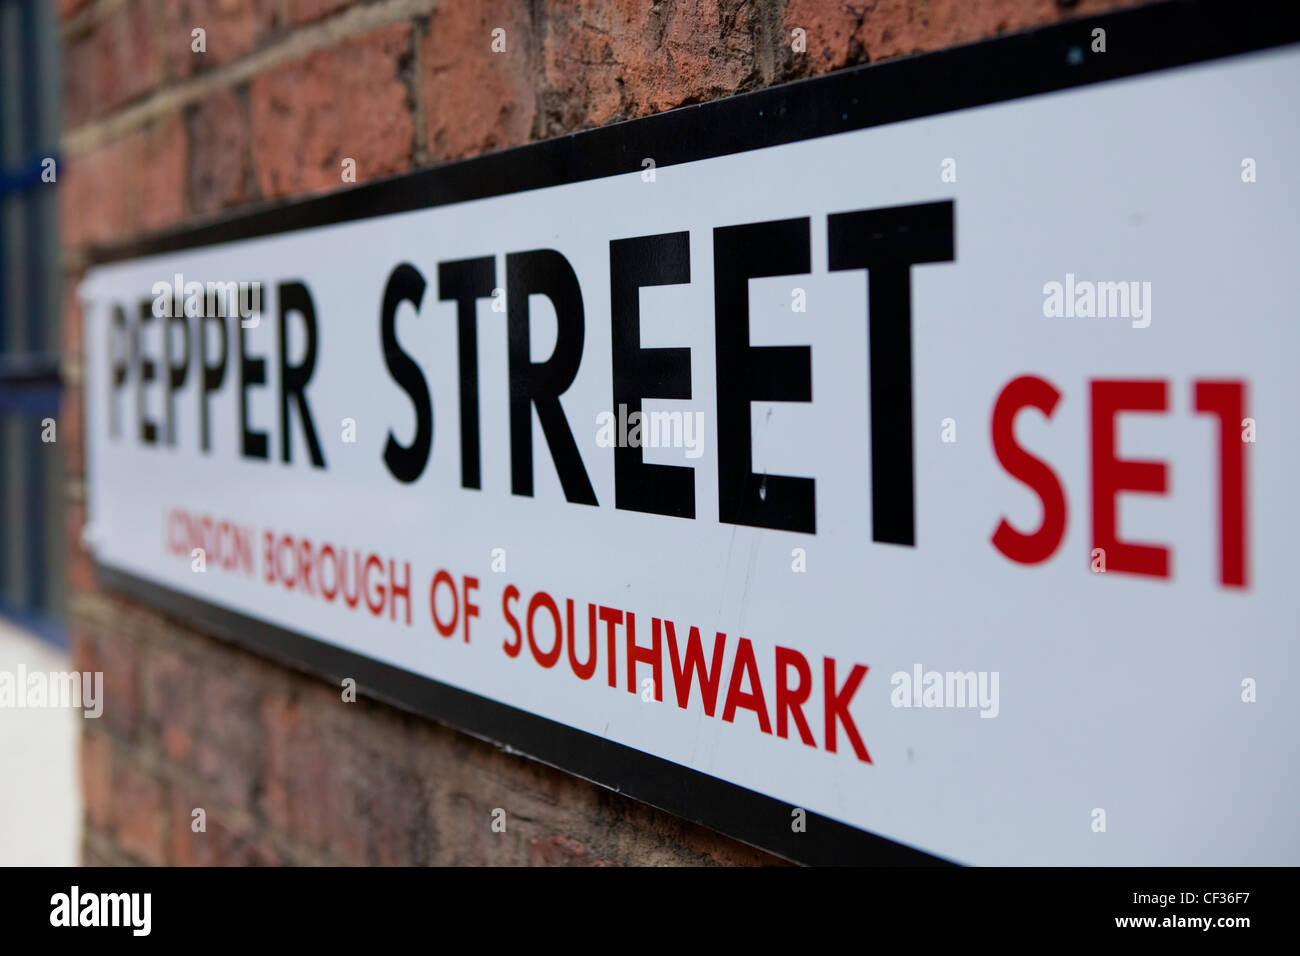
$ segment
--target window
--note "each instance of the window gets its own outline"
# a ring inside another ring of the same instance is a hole
[[[58,129],[57,47],[52,3],[41,0],[0,0],[0,613],[56,643],[64,644],[65,593],[63,567],[63,448],[56,421],[60,399],[56,176]]]

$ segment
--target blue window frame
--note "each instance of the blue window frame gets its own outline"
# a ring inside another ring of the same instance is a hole
[[[59,644],[66,644],[64,625],[66,614],[63,505],[64,478],[62,437],[57,420],[61,392],[57,224],[58,54],[52,3],[41,0],[0,0],[0,614]]]

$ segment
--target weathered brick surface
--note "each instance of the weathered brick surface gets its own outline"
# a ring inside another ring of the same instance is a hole
[[[127,0],[111,7],[101,6],[102,16],[86,21],[65,39],[63,54],[64,123],[74,127],[141,97],[157,87],[163,76],[158,41],[156,0]],[[67,18],[89,4],[64,4],[61,12]]]
[[[152,232],[176,225],[184,218],[186,173],[188,155],[184,126],[178,115],[172,114],[130,134],[128,141],[128,151],[133,167],[130,183],[132,207],[131,229],[137,232]]]
[[[136,741],[140,723],[139,642],[116,630],[97,629],[74,632],[73,659],[75,669],[82,672],[103,673],[103,715],[98,718],[110,732],[123,741]]]
[[[271,37],[276,26],[278,0],[162,0],[158,21],[158,29],[167,78],[185,77],[229,63],[255,49]],[[194,29],[204,30],[203,52],[195,51]]]
[[[357,183],[404,170],[410,166],[413,144],[413,122],[408,90],[402,75],[412,51],[412,26],[399,23],[365,33],[338,46],[276,68],[253,79],[250,90],[252,132],[257,180],[264,197],[281,197],[341,187],[343,159],[355,159]]]
[[[162,78],[153,13],[153,0],[129,0],[126,4],[99,23],[94,32],[95,100],[97,109],[102,112],[111,110],[153,89]]]
[[[84,472],[84,406],[83,389],[81,385],[66,385],[62,392],[57,422],[57,442],[63,454],[63,464],[66,474],[70,476],[81,476]]]
[[[126,181],[131,169],[127,140],[118,140],[65,159],[60,176],[60,224],[62,241],[69,246],[79,246],[122,238],[129,234],[129,205]]]
[[[327,15],[343,9],[354,4],[356,0],[289,0],[287,4],[289,24],[296,26],[311,22]]]
[[[791,76],[815,75],[856,63],[872,62],[909,54],[932,51],[1057,22],[1064,16],[1081,16],[1136,5],[1143,0],[1081,0],[1076,4],[1065,4],[1057,0],[872,0],[868,2],[827,2],[823,0],[789,0],[783,13],[784,33],[780,60]],[[795,53],[793,30],[803,29],[806,52]]]
[[[207,792],[185,781],[174,781],[168,791],[167,847],[170,866],[229,866],[274,865],[286,862],[273,846],[259,844],[257,831],[248,818],[233,814],[212,802]]]
[[[435,5],[382,0],[59,0],[64,56],[64,121],[73,136],[59,169],[61,239],[79,270],[79,251],[274,200],[342,187],[341,160],[353,158],[359,183],[431,162],[460,158],[870,61],[945,47],[1130,4],[1128,0],[888,0],[445,0]],[[142,605],[98,591],[94,568],[82,546],[81,391],[74,380],[66,392],[59,428],[71,479],[65,525],[69,584],[74,594],[73,655],[78,667],[105,673],[104,717],[83,722],[82,766],[88,863],[210,865],[321,864],[734,865],[772,863],[774,858],[677,818],[446,728],[366,699],[344,704],[337,688],[229,645]],[[83,348],[72,273],[65,293],[63,347],[73,369]],[[207,52],[192,51],[191,30],[206,29]],[[795,29],[804,30],[806,53],[791,49]],[[505,51],[491,49],[496,29],[504,30]],[[205,830],[193,829],[196,808],[204,810]]]
[[[162,865],[167,861],[166,844],[166,789],[159,779],[134,763],[122,762],[113,766],[113,824],[115,840],[124,851],[149,864]]]
[[[449,3],[436,7],[422,35],[421,60],[429,156],[433,159],[459,158],[527,142],[532,138],[537,99],[535,70],[539,48],[528,5],[507,0],[485,0],[481,4]],[[494,32],[504,30],[504,52],[493,52]]]
[[[110,862],[222,865],[332,863],[358,865],[481,864],[588,865],[762,863],[772,858],[638,803],[451,730],[363,698],[347,704],[338,689],[192,631],[184,625],[112,596],[82,596],[77,613],[86,626],[74,632],[73,653],[79,667],[105,669],[105,716],[84,722],[82,753],[88,862],[107,854]],[[203,808],[206,831],[194,831],[194,809]],[[496,810],[504,811],[505,832],[492,829]]]
[[[66,127],[75,128],[91,120],[97,115],[95,91],[95,61],[97,49],[94,36],[89,33],[64,44],[61,53],[63,108],[63,121]]]
[[[66,281],[62,291],[62,302],[60,336],[60,349],[65,361],[79,362],[83,348],[83,325],[80,304],[76,291],[76,283],[81,278],[77,273],[65,277]],[[81,473],[75,470],[70,473],[75,477],[79,477]]]
[[[112,800],[113,788],[112,765],[112,739],[109,735],[88,730],[82,735],[81,758],[81,773],[87,826],[97,830],[108,831],[112,824]]]
[[[187,144],[180,118],[174,115],[149,123],[103,145],[65,159],[60,170],[60,224],[62,241],[70,247],[110,243],[177,224],[184,217]]]
[[[199,713],[192,703],[199,698],[204,674],[194,661],[188,660],[175,649],[160,648],[147,656],[142,668],[143,700],[148,730],[156,737],[165,758],[181,766],[190,766],[194,750],[194,740],[198,727]]]
[[[210,215],[228,207],[238,206],[250,198],[251,186],[250,132],[246,105],[240,91],[224,88],[215,91],[201,101],[191,112],[188,122],[192,159],[188,166],[188,184],[189,208],[192,214],[201,216]]]
[[[550,0],[546,5],[545,64],[545,132],[549,135],[648,114],[727,95],[758,84],[758,49],[761,43],[759,5],[741,0],[685,0],[677,3],[651,4],[628,0],[609,3],[598,0]]]

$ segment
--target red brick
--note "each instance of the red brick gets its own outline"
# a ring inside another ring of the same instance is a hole
[[[250,198],[247,187],[250,157],[248,120],[244,103],[234,90],[220,89],[206,97],[198,106],[189,119],[190,141],[189,191],[192,212],[198,215],[208,215],[225,208],[242,204]]]
[[[229,824],[230,816],[219,806],[213,805],[201,791],[187,787],[172,787],[169,799],[170,808],[168,842],[170,864],[180,866],[247,866],[274,865],[280,862],[272,850],[258,845],[256,836]],[[195,809],[203,809],[203,830],[195,831]]]
[[[753,5],[739,0],[686,0],[673,4],[648,4],[634,0],[606,3],[595,0],[548,0],[545,48],[545,115],[547,136],[605,124],[615,120],[661,112],[685,104],[726,96],[757,82],[756,38],[759,34]]]
[[[511,818],[507,816],[505,834],[491,830],[493,806],[485,803],[486,793],[470,793],[458,788],[447,790],[430,809],[431,823],[438,864],[454,866],[486,866],[495,853],[499,859],[507,854],[500,853],[503,844],[514,844],[516,833],[511,828]]]
[[[65,275],[62,287],[61,333],[60,338],[61,350],[65,356],[76,357],[81,356],[83,345],[83,327],[80,302],[76,291],[83,277],[79,275]]]
[[[558,835],[553,835],[548,837],[533,839],[529,845],[529,864],[548,866],[610,866],[610,862],[593,858],[584,846],[576,840]]]
[[[185,804],[174,804],[169,842],[172,866],[221,866],[228,867],[276,865],[281,862],[271,850],[257,845],[255,839],[228,829],[208,814],[204,831],[196,832],[192,829],[195,819],[192,814],[195,808]]]
[[[188,668],[197,670],[203,675],[197,686],[197,700],[190,698],[191,709],[197,702],[198,720],[194,732],[195,765],[198,772],[211,786],[215,795],[225,804],[243,809],[251,809],[262,761],[262,736],[259,724],[259,703],[264,688],[258,672],[263,665],[233,664],[227,651],[216,652],[214,645],[204,643],[198,659],[185,662]]]
[[[76,669],[82,671],[103,672],[103,715],[99,719],[114,735],[129,739],[136,735],[140,718],[138,663],[138,649],[134,641],[116,633],[88,631],[78,627],[73,630],[73,652]]]
[[[487,0],[481,3],[446,3],[435,8],[422,38],[422,60],[428,151],[432,159],[458,158],[525,143],[532,137],[536,108],[535,69],[539,43],[532,33],[528,5],[507,0]],[[492,30],[505,29],[506,52],[492,52]]]
[[[181,78],[231,62],[262,45],[274,32],[278,0],[163,0],[161,11],[161,35],[166,77]],[[196,52],[193,48],[194,39],[192,31],[201,27],[205,32],[205,52]]]
[[[106,735],[93,730],[83,724],[81,743],[81,776],[83,797],[88,824],[102,831],[108,830],[112,822],[112,801],[114,783],[112,773],[112,750],[111,739]]]
[[[60,221],[62,240],[66,246],[73,247],[119,240],[129,235],[130,217],[128,180],[133,170],[128,140],[120,139],[66,159],[59,174],[60,190]]]
[[[365,859],[369,864],[385,866],[423,864],[430,856],[422,774],[418,769],[410,745],[413,734],[410,728],[394,716],[365,702],[357,704],[325,702],[323,697],[321,707],[340,708],[330,716],[334,728],[333,751],[353,756],[343,758],[338,778],[342,786],[338,803],[344,814],[335,824],[342,842],[354,845],[358,838],[364,840]]]
[[[140,233],[159,230],[179,223],[184,217],[186,153],[184,128],[178,115],[171,115],[129,132],[124,137],[67,158],[59,171],[61,232],[64,244],[69,247],[119,242]]]
[[[80,626],[74,626],[69,633],[69,652],[73,669],[80,671],[91,669],[98,663],[99,654],[93,634],[85,628]]]
[[[64,388],[60,399],[56,433],[58,445],[62,451],[64,472],[67,477],[84,477],[84,466],[83,443],[84,438],[83,415],[83,387],[79,385],[69,385]]]
[[[96,57],[98,48],[93,34],[84,34],[78,39],[65,46],[62,52],[61,63],[62,70],[63,122],[67,129],[76,128],[94,117],[96,108]]]
[[[356,0],[288,0],[288,17],[291,25],[296,26],[318,19],[353,5]]]
[[[155,29],[152,0],[132,0],[113,11],[95,27],[93,36],[96,88],[96,110],[101,113],[124,104],[154,88],[161,78],[160,62],[155,45]]]
[[[358,183],[401,171],[410,165],[414,130],[407,89],[401,74],[411,49],[411,26],[394,23],[257,76],[250,89],[255,169],[263,197],[282,197],[341,187],[342,160],[354,158]]]
[[[374,749],[377,740],[366,716],[354,718],[361,721],[356,739],[351,741],[339,738],[337,729],[327,736],[326,760],[330,770],[325,783],[329,794],[321,803],[329,812],[321,815],[322,832],[318,838],[319,844],[342,862],[351,865],[378,863],[382,859],[389,863],[411,862],[401,849],[406,829],[400,821],[383,821],[379,794],[396,783]],[[397,800],[390,800],[386,805],[404,818],[413,810],[410,806],[399,806]],[[330,717],[330,723],[349,720],[344,713]],[[337,708],[355,708],[359,706],[338,701]]]
[[[855,62],[870,62],[913,53],[936,50],[1002,34],[1033,28],[1074,16],[1094,14],[1120,7],[1134,5],[1142,0],[1081,0],[1076,6],[1065,8],[1055,0],[982,0],[976,4],[966,0],[886,0],[828,3],[823,0],[789,0],[784,13],[785,32],[783,54],[796,75],[817,75]],[[806,31],[806,54],[793,54],[791,32],[797,27]]]
[[[184,217],[187,150],[183,123],[177,113],[147,125],[133,134],[128,149],[134,160],[133,224],[146,233],[177,225]]]
[[[191,791],[172,790],[171,796],[168,840],[169,864],[175,866],[208,866],[219,865],[220,850],[226,842],[224,830],[215,820],[209,808],[203,805],[204,800]],[[193,815],[194,809],[203,809],[204,831],[196,832],[193,828],[196,820]]]
[[[259,810],[273,825],[288,828],[290,817],[289,802],[290,762],[300,711],[295,702],[281,695],[268,694],[263,698],[260,709],[264,740],[263,752],[262,787]]]
[[[64,389],[60,399],[60,409],[58,417],[58,438],[63,456],[64,477],[79,478],[84,476],[84,401],[83,386],[68,384]],[[60,334],[61,350],[65,359],[79,360],[82,352],[83,327],[80,304],[76,291],[81,276],[69,276],[63,284]]]
[[[367,773],[364,754],[355,748],[336,749],[329,719],[314,698],[319,687],[305,687],[306,694],[287,697],[267,692],[260,708],[264,738],[264,768],[261,807],[269,820],[292,836],[346,864],[358,865],[366,862],[365,840],[354,814],[355,807],[363,801],[352,778],[356,773]],[[354,707],[339,700],[338,707]]]
[[[186,765],[192,753],[197,712],[193,705],[198,695],[203,673],[196,662],[185,658],[175,651],[158,649],[148,655],[143,666],[143,689],[144,705],[151,729],[158,736],[164,753],[172,760]]]
[[[65,568],[69,589],[74,592],[93,592],[97,586],[97,578],[92,558],[84,549],[81,542],[82,532],[86,517],[84,505],[69,502],[65,507],[64,516],[65,550]]]
[[[122,849],[148,864],[161,865],[166,862],[166,845],[167,821],[165,813],[165,790],[163,784],[141,768],[134,765],[118,763],[114,768],[114,838]]]

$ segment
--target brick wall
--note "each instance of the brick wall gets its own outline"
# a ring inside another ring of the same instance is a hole
[[[104,671],[107,691],[103,719],[83,722],[86,863],[208,864],[323,863],[753,864],[777,862],[765,854],[547,767],[375,702],[342,703],[338,689],[205,636],[182,622],[101,591],[79,539],[85,511],[81,445],[81,330],[75,295],[87,248],[234,211],[250,204],[339,188],[341,158],[354,158],[358,182],[879,59],[949,46],[1125,5],[1133,0],[659,0],[58,0],[64,62],[64,138],[60,172],[66,393],[59,433],[71,437],[67,499],[73,650],[78,669]],[[492,832],[491,813],[500,806],[509,814],[506,833]],[[491,32],[506,29],[507,53],[491,53]],[[789,38],[796,27],[806,32],[806,53],[793,53]],[[192,51],[194,29],[205,30],[206,52]],[[192,813],[205,812],[206,832],[192,832]]]

